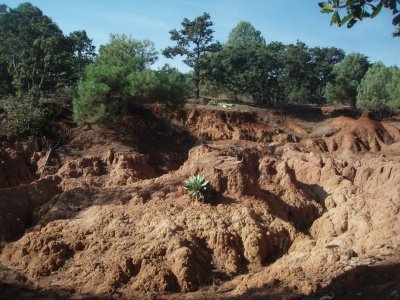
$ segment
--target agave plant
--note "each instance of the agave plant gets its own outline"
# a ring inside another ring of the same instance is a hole
[[[196,200],[199,201],[204,201],[207,197],[210,190],[210,182],[203,177],[203,176],[199,174],[191,176],[188,180],[186,180],[184,185],[186,189],[188,194],[191,198]]]

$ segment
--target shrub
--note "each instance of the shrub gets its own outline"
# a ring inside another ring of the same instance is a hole
[[[185,76],[175,69],[166,66],[157,72],[148,68],[156,59],[153,43],[146,41],[138,41],[123,35],[113,35],[109,44],[101,47],[99,54],[94,63],[85,68],[84,75],[78,84],[73,102],[74,119],[78,122],[99,123],[106,123],[112,121],[116,116],[125,114],[131,105],[150,100],[178,103],[182,103],[188,93],[187,82]]]
[[[211,186],[209,181],[205,179],[202,175],[198,174],[199,175],[195,175],[191,176],[188,180],[186,180],[184,185],[187,192],[190,197],[191,198],[197,200],[195,201],[200,201],[204,202],[208,196],[210,191]]]
[[[397,67],[391,67],[390,69],[389,67],[390,75],[390,79],[388,83],[386,85],[386,90],[389,96],[389,100],[387,104],[388,107],[392,109],[400,108],[400,69]]]
[[[17,135],[25,137],[41,138],[44,134],[48,125],[48,121],[49,115],[48,109],[37,104],[32,100],[28,98],[23,98],[21,99],[9,99],[5,102],[3,106],[8,115],[7,118],[8,127],[16,133]]]
[[[358,88],[357,100],[356,104],[358,109],[365,109],[375,111],[381,111],[385,109],[389,100],[389,95],[386,86],[390,79],[390,73],[389,69],[385,67],[383,63],[379,62],[372,65],[367,72],[361,82]]]
[[[172,68],[168,65],[165,65],[162,69],[156,72],[156,76],[158,79],[158,86],[154,88],[154,95],[156,99],[162,101],[177,104],[183,103],[185,99],[189,96],[191,87],[190,86],[190,82],[188,82],[186,75],[179,72],[176,68]]]

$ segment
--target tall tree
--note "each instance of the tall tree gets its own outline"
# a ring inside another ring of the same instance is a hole
[[[390,72],[388,68],[386,68],[384,64],[380,62],[373,64],[367,71],[358,88],[357,101],[357,108],[378,111],[382,110],[387,107],[387,104],[390,98],[388,91],[386,87],[390,80]]]
[[[265,45],[265,40],[260,31],[257,30],[250,22],[244,21],[240,21],[237,26],[233,28],[229,35],[226,45],[231,46],[236,46],[247,45],[256,43]]]
[[[332,73],[332,79],[327,85],[325,91],[325,97],[331,101],[345,103],[350,103],[354,109],[356,105],[357,89],[361,81],[368,69],[370,65],[366,56],[358,53],[352,53],[347,56],[339,63],[334,66]]]
[[[312,88],[319,102],[324,101],[324,94],[325,88],[328,82],[332,77],[332,73],[333,67],[344,59],[345,55],[344,50],[333,47],[327,48],[314,47],[314,48],[309,49],[311,56],[313,73]]]
[[[28,3],[24,3],[14,9],[5,10],[3,5],[0,15],[0,51],[7,65],[9,74],[13,77],[13,86],[19,91],[28,91],[36,93],[46,87],[53,87],[65,77],[65,69],[62,65],[69,61],[70,55],[66,40],[58,26],[48,17],[44,15],[40,9]]]
[[[386,86],[386,90],[389,96],[389,99],[387,104],[389,108],[393,109],[400,108],[400,69],[397,67],[391,67],[390,69],[389,67],[390,77],[389,81]]]
[[[299,41],[295,44],[291,44],[286,47],[286,51],[282,53],[283,73],[280,79],[282,88],[283,88],[286,100],[293,103],[303,103],[312,101],[315,99],[315,95],[312,89],[313,71],[312,58],[307,46],[305,43]]]
[[[275,79],[272,70],[274,70],[274,58],[268,52],[264,39],[259,31],[255,29],[251,23],[242,21],[230,32],[227,43],[223,45],[222,49],[218,52],[209,54],[206,58],[207,66],[205,73],[206,78],[217,86],[234,94],[235,97],[239,95],[246,95],[251,96],[258,103],[269,103],[273,102],[273,98],[270,92],[273,90],[271,84]]]
[[[127,97],[133,88],[138,93],[138,87],[145,90],[146,81],[151,84],[153,81],[152,73],[145,71],[147,67],[156,61],[157,58],[153,43],[147,40],[141,41],[133,39],[124,35],[111,35],[110,43],[100,47],[99,54],[94,63],[89,65],[85,68],[84,75],[77,88],[77,96],[73,102],[74,118],[78,121],[86,120],[92,123],[101,122],[116,114],[126,103]],[[112,96],[116,97],[113,101]]]
[[[173,47],[168,47],[161,52],[168,58],[172,58],[178,55],[185,56],[184,63],[194,69],[193,78],[195,89],[196,98],[199,98],[200,91],[201,73],[203,68],[202,57],[209,52],[218,50],[219,44],[214,42],[214,38],[213,36],[214,30],[212,29],[213,23],[210,19],[210,15],[206,13],[192,20],[186,18],[181,22],[182,29],[178,30],[174,29],[170,31],[170,39],[177,44]]]
[[[329,1],[320,2],[321,12],[324,13],[332,14],[331,23],[340,26],[347,24],[347,27],[350,28],[360,20],[367,18],[374,18],[381,12],[382,8],[390,10],[393,16],[392,24],[396,27],[393,35],[399,37],[400,35],[400,0],[327,0]]]
[[[268,94],[270,86],[269,86],[271,78],[269,75],[269,69],[272,68],[272,57],[268,55],[267,51],[265,46],[261,47],[253,44],[248,45],[224,46],[222,50],[207,57],[207,69],[205,73],[205,77],[219,87],[231,93],[236,97],[239,95],[251,95],[255,102],[260,103],[264,103],[269,102],[270,98]]]
[[[11,93],[12,89],[12,78],[8,71],[7,65],[6,62],[2,56],[1,52],[0,55],[0,97],[7,94]]]
[[[73,65],[75,75],[80,75],[84,67],[88,64],[92,62],[96,55],[95,51],[95,47],[92,43],[92,39],[89,38],[85,30],[79,31],[74,31],[69,34],[68,38],[73,54],[74,54]]]
[[[94,123],[111,121],[117,116],[126,113],[131,105],[135,105],[144,100],[153,100],[177,103],[183,102],[187,92],[187,87],[185,77],[175,69],[166,66],[157,72],[148,68],[157,60],[157,53],[152,42],[147,40],[140,41],[124,35],[111,35],[111,39],[108,44],[100,47],[99,53],[94,62],[85,68],[83,77],[79,82],[77,88],[77,95],[73,100],[73,109],[75,121]]]

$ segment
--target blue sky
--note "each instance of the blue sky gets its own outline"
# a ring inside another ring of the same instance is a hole
[[[205,12],[209,12],[214,23],[215,38],[221,42],[225,42],[231,29],[241,20],[248,21],[261,31],[267,42],[280,41],[287,44],[301,40],[311,47],[317,46],[326,47],[334,46],[343,49],[346,53],[359,52],[368,56],[371,62],[381,61],[388,66],[395,65],[400,66],[400,38],[393,38],[391,34],[394,28],[391,24],[392,19],[389,12],[383,11],[374,19],[357,23],[352,29],[340,28],[329,25],[330,16],[321,14],[318,5],[318,0],[215,0],[150,0],[146,1],[132,0],[30,0],[32,4],[39,7],[42,11],[56,22],[65,34],[75,30],[86,30],[96,46],[107,43],[110,33],[125,33],[137,39],[148,39],[153,41],[158,51],[172,44],[169,39],[168,31],[174,28],[180,29],[180,23],[184,17],[192,19]],[[159,61],[154,66],[158,67],[167,62],[183,71],[189,70],[179,59],[170,60],[159,55]],[[8,0],[0,1],[13,8],[26,1]]]

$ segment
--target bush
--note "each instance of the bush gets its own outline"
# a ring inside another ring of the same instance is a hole
[[[8,127],[18,135],[23,137],[27,137],[40,138],[44,135],[48,124],[49,112],[47,108],[39,105],[29,98],[15,99],[10,98],[5,102],[3,106],[8,115],[7,118]]]
[[[156,72],[156,76],[158,80],[158,86],[154,88],[155,94],[154,92],[155,99],[162,101],[178,104],[183,103],[185,99],[189,96],[191,88],[191,83],[187,81],[187,76],[181,73],[175,68],[171,68],[166,64],[162,69]]]
[[[395,109],[400,108],[400,69],[397,67],[391,67],[390,69],[389,67],[390,75],[390,79],[386,86],[386,90],[389,95],[389,100],[387,104],[388,108]]]
[[[146,41],[139,41],[123,36],[112,36],[110,43],[102,47],[99,54],[94,63],[85,68],[83,79],[79,82],[73,102],[74,119],[78,122],[101,123],[112,121],[114,117],[125,113],[131,105],[141,101],[154,100],[178,103],[182,103],[188,93],[187,80],[178,70],[166,66],[157,72],[147,67],[156,60],[153,43]]]
[[[211,190],[210,182],[205,179],[202,175],[198,174],[199,175],[194,175],[189,178],[185,183],[184,185],[187,192],[190,197],[191,198],[197,200],[195,201],[200,201],[204,202],[207,198],[209,196],[210,188]]]
[[[390,79],[390,73],[389,69],[385,67],[383,63],[378,62],[372,65],[367,72],[361,82],[358,88],[357,100],[356,104],[358,109],[365,109],[373,111],[381,111],[387,108],[387,103],[389,100],[389,95],[386,86]]]

